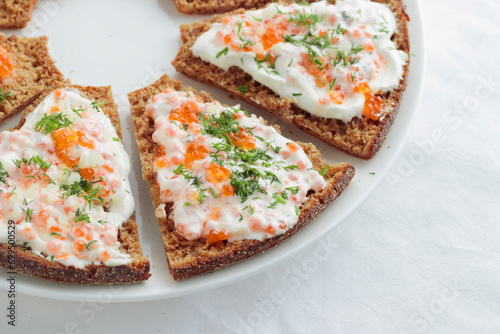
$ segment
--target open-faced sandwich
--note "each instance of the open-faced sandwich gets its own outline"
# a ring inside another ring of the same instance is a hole
[[[0,29],[18,29],[25,28],[31,19],[31,15],[34,8],[38,0],[4,0],[0,2]]]
[[[8,37],[0,33],[0,123],[2,123],[10,117],[23,110],[32,103],[41,94],[47,89],[64,80],[64,77],[55,65],[49,54],[47,46],[48,38],[45,36],[29,38],[12,35]]]
[[[309,223],[339,196],[354,175],[354,168],[348,164],[327,165],[314,145],[292,141],[282,136],[277,128],[269,125],[261,118],[248,114],[238,106],[228,107],[222,105],[203,92],[197,93],[165,75],[153,84],[129,94],[135,132],[141,156],[144,178],[149,185],[171,273],[176,280],[221,268],[247,258],[271,248],[292,236]]]
[[[305,131],[330,145],[359,158],[368,159],[374,156],[381,147],[398,111],[407,78],[409,43],[407,26],[408,20],[402,0],[337,0],[334,5],[324,1],[301,4],[284,1],[270,4],[262,9],[247,11],[241,10],[225,15],[216,15],[211,19],[181,26],[183,44],[173,64],[178,71],[192,78],[224,90],[268,112]]]
[[[252,8],[260,7],[266,4],[273,2],[273,0],[173,0],[174,4],[179,12],[186,14],[211,14],[222,13],[234,10],[241,8],[251,9]]]
[[[148,279],[150,265],[140,247],[134,211],[134,202],[129,185],[130,160],[122,144],[119,115],[109,87],[84,87],[69,85],[61,85],[56,89],[45,90],[23,113],[21,122],[16,130],[0,132],[0,266],[12,271],[49,280],[82,284],[134,283]]]

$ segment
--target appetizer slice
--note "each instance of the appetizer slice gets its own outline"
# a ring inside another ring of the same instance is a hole
[[[31,19],[31,15],[34,8],[38,0],[3,0],[0,4],[0,29],[18,29],[25,28]]]
[[[197,94],[190,89],[184,90],[179,82],[171,79],[165,75],[152,85],[129,94],[135,131],[143,166],[143,176],[149,185],[171,273],[175,280],[182,279],[226,266],[252,256],[275,246],[293,235],[309,223],[330,204],[343,190],[354,175],[354,169],[350,164],[327,165],[316,148],[311,144],[297,143],[281,136],[277,128],[267,125],[263,119],[247,113],[238,106],[226,107],[215,101],[206,93]]]
[[[407,28],[407,18],[401,0],[384,0],[376,2],[367,0],[340,0],[334,5],[321,1],[310,4],[296,4],[286,5],[273,3],[262,9],[251,11],[241,11],[225,16],[216,16],[212,19],[181,26],[183,44],[173,64],[177,70],[188,76],[224,90],[279,117],[334,147],[360,158],[369,159],[379,150],[395,118],[406,83],[409,46]]]
[[[14,35],[8,37],[0,33],[0,124],[4,122],[13,115],[23,110],[28,106],[45,90],[64,80],[63,76],[55,65],[48,52],[47,43],[48,39],[46,36],[29,38],[25,37],[18,37]]]
[[[134,210],[134,202],[129,185],[130,160],[122,144],[119,118],[110,87],[63,86],[43,93],[23,114],[23,118],[17,130],[0,132],[0,266],[24,274],[54,281],[87,284],[131,283],[146,280],[149,276],[149,262],[142,252],[139,242]]]
[[[179,12],[186,14],[211,14],[222,13],[238,9],[239,8],[244,8],[248,9],[260,7],[274,1],[272,0],[173,0],[174,4]]]

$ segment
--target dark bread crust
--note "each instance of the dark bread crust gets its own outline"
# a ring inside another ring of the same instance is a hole
[[[5,122],[10,117],[23,110],[35,101],[40,94],[57,83],[64,81],[64,77],[55,65],[49,54],[47,46],[48,38],[45,36],[29,38],[12,35],[7,38],[5,35],[0,33],[0,46],[4,48],[11,57],[14,63],[14,69],[10,76],[5,78],[0,78],[0,90],[4,92],[10,92],[13,96],[0,103],[0,124]]]
[[[34,8],[38,0],[3,0],[0,4],[0,29],[18,29],[25,28],[31,19],[31,15]]]
[[[215,15],[212,19],[181,25],[181,35],[183,43],[176,57],[172,63],[176,70],[194,79],[218,88],[238,97],[244,101],[264,110],[336,148],[358,158],[371,159],[382,146],[398,112],[403,93],[406,88],[409,62],[405,65],[403,77],[398,87],[394,90],[380,95],[385,103],[387,112],[381,120],[374,121],[363,116],[355,118],[347,123],[340,120],[325,118],[313,115],[295,105],[291,99],[278,96],[269,88],[253,80],[251,76],[237,67],[231,67],[227,72],[215,65],[205,62],[191,53],[191,48],[195,41],[201,34],[209,29],[212,23],[222,21],[224,15]],[[374,1],[387,4],[396,15],[398,31],[394,34],[393,39],[398,49],[409,52],[409,38],[407,25],[410,18],[405,14],[403,0],[372,0]],[[247,92],[244,94],[236,88],[247,85]],[[238,10],[227,15],[244,13],[244,10]]]
[[[7,244],[0,244],[0,267],[30,276],[60,282],[84,284],[104,284],[135,283],[149,279],[150,262],[143,254],[139,241],[138,227],[134,213],[122,226],[118,234],[118,240],[120,244],[120,251],[130,254],[132,260],[130,264],[113,267],[93,264],[87,266],[82,269],[45,259],[31,252],[29,248],[18,245],[14,248],[15,262],[14,268],[10,268]],[[24,124],[26,118],[50,93],[55,88],[69,88],[77,91],[90,100],[98,102],[106,101],[101,107],[103,111],[110,119],[121,139],[120,119],[117,106],[114,102],[111,87],[85,87],[74,85],[69,85],[61,83],[43,92],[34,103],[24,110],[18,128]]]
[[[188,241],[176,231],[174,222],[172,218],[172,203],[162,203],[154,165],[156,150],[158,146],[152,139],[152,135],[155,129],[153,120],[146,116],[146,106],[153,96],[168,88],[179,90],[184,89],[179,81],[174,80],[165,75],[151,85],[128,94],[131,107],[135,133],[140,152],[143,169],[143,177],[148,183],[155,208],[162,204],[166,204],[166,218],[157,218],[161,233],[171,273],[175,281],[224,267],[255,255],[276,246],[293,235],[309,223],[340,195],[354,175],[354,167],[349,164],[328,165],[328,170],[326,174],[327,185],[324,191],[312,194],[302,207],[298,223],[291,229],[284,234],[263,241],[247,240],[216,245],[209,245],[203,240]],[[315,169],[321,169],[326,165],[319,152],[312,144],[299,143],[303,148],[311,160]],[[213,101],[211,97],[205,92],[197,93],[188,86],[187,90],[200,97],[203,102]]]
[[[174,4],[179,12],[186,14],[211,14],[222,13],[235,10],[241,8],[249,9],[263,6],[273,1],[274,0],[173,0]]]

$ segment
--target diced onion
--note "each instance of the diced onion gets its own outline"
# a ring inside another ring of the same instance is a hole
[[[98,152],[92,152],[89,154],[89,158],[88,162],[90,167],[99,167],[103,165],[104,161],[101,154]]]
[[[47,219],[47,223],[49,227],[56,225],[57,225],[57,221],[52,217],[48,218],[50,219]]]
[[[15,203],[13,206],[13,215],[12,217],[15,222],[19,221],[22,215],[22,210],[19,204]]]
[[[24,197],[28,199],[32,198],[39,190],[41,188],[41,184],[39,183],[35,183],[24,193]]]
[[[81,179],[81,177],[79,173],[73,173],[69,176],[68,180],[68,184],[70,185],[76,183],[74,182],[79,182]]]
[[[118,204],[122,202],[125,198],[126,194],[124,190],[123,189],[119,189],[112,197],[112,201],[114,204]]]

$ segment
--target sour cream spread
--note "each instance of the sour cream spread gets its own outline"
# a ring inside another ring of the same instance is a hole
[[[168,89],[156,96],[147,107],[147,115],[154,119],[155,129],[153,139],[159,146],[155,156],[155,167],[163,203],[173,202],[173,218],[177,231],[189,240],[205,238],[209,245],[226,240],[231,241],[247,239],[261,240],[285,233],[297,223],[301,205],[306,201],[309,191],[321,191],[327,183],[321,174],[312,168],[312,163],[299,145],[279,134],[274,127],[265,125],[264,120],[253,115],[249,116],[237,106],[226,108],[217,102],[205,103],[188,93]],[[157,217],[165,217],[165,205],[160,205],[156,210]]]
[[[130,161],[113,125],[97,103],[82,97],[74,90],[56,89],[28,115],[24,124],[19,130],[0,132],[0,243],[9,243],[12,232],[11,226],[15,223],[15,244],[28,247],[36,254],[49,260],[81,268],[89,264],[104,264],[112,267],[131,262],[130,256],[119,251],[118,230],[134,211],[134,201],[130,191],[128,176],[130,172]]]
[[[387,5],[367,0],[337,0],[335,6],[322,1],[306,5],[295,4],[284,6],[273,3],[262,9],[225,17],[222,23],[214,23],[209,30],[198,37],[191,49],[194,55],[225,70],[235,65],[252,76],[254,80],[270,88],[279,95],[293,99],[298,106],[314,115],[342,120],[348,122],[354,117],[364,116],[377,120],[386,112],[382,99],[375,94],[393,90],[399,86],[408,57],[406,53],[397,49],[391,38],[396,30],[396,18]],[[244,94],[246,87],[239,87],[240,91]]]

